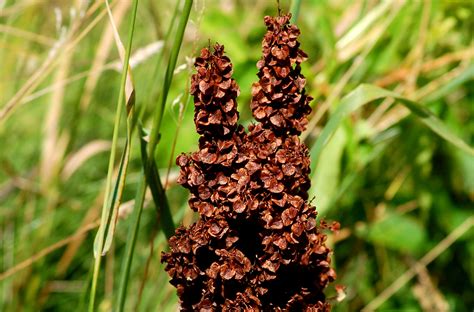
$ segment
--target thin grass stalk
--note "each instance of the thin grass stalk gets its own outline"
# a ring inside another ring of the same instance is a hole
[[[142,148],[142,160],[146,167],[146,180],[141,179],[136,197],[143,199],[135,202],[135,213],[137,217],[132,224],[130,230],[126,248],[126,255],[123,266],[119,292],[118,307],[119,311],[123,311],[128,283],[130,267],[133,259],[134,250],[141,212],[143,208],[143,201],[146,189],[147,181],[148,183],[156,206],[159,210],[162,229],[168,239],[174,232],[174,224],[168,201],[160,179],[159,173],[156,167],[153,157],[147,157],[146,152],[146,148]],[[191,4],[185,7],[178,29],[178,37],[174,44],[167,70],[167,75],[165,81],[161,98],[162,109],[160,114],[162,114],[171,82],[179,51],[192,4],[192,1],[186,1]],[[161,117],[157,127],[153,128],[157,134],[161,121]],[[141,135],[143,138],[143,130]]]
[[[143,171],[143,178],[140,180],[136,196],[134,207],[134,213],[132,217],[132,221],[130,225],[128,237],[126,245],[126,253],[123,261],[120,280],[119,293],[117,304],[118,311],[123,311],[125,305],[126,295],[131,265],[133,260],[134,252],[139,225],[144,204],[144,200],[147,186],[146,175]],[[135,128],[135,123],[139,122],[142,162],[145,166],[147,163],[147,154],[146,150],[147,144],[142,138],[146,137],[141,121],[146,107],[142,105],[138,113],[132,121],[132,127]],[[180,1],[178,1],[175,8],[174,12],[165,37],[165,42],[168,42],[170,37],[179,11]],[[158,58],[155,70],[155,76],[161,76],[159,70],[165,53],[165,49],[164,47]],[[164,210],[170,211],[168,202],[165,200],[166,209]],[[137,300],[137,308],[141,297],[141,292]],[[166,198],[164,192],[163,193],[162,198]],[[153,189],[157,189],[155,186]]]
[[[146,142],[141,140],[142,145],[141,147],[142,161],[148,171],[143,173],[143,177],[140,181],[135,200],[134,211],[130,225],[126,247],[126,251],[122,266],[117,304],[117,311],[123,311],[124,309],[131,265],[133,260],[134,252],[141,215],[143,208],[147,184],[148,183],[154,200],[161,213],[160,218],[162,224],[162,228],[166,236],[169,237],[174,234],[174,224],[168,202],[153,157],[148,157],[146,150]],[[166,77],[161,98],[162,109],[158,108],[162,114],[171,82],[179,51],[192,4],[192,0],[190,6],[186,8],[181,18],[178,30],[179,37],[175,41],[165,77]],[[145,134],[142,127],[140,125],[141,132],[139,137],[143,138]],[[153,128],[158,133],[161,121],[161,117],[157,127]],[[167,74],[171,71],[171,75]]]
[[[153,199],[160,215],[161,226],[167,238],[171,237],[174,232],[174,224],[168,201],[163,187],[161,181],[153,156],[159,139],[159,130],[161,126],[162,117],[173,75],[182,41],[192,5],[192,0],[187,0],[183,9],[183,13],[180,19],[176,36],[176,40],[174,41],[166,72],[161,95],[159,99],[159,104],[155,114],[154,125],[151,136],[149,145],[154,144],[154,148],[149,148],[148,156],[143,154],[144,151],[142,149],[142,158],[148,160],[144,163],[146,180],[142,183],[149,184]],[[168,38],[172,30],[172,23],[167,35]],[[146,186],[143,189],[141,185],[138,187],[145,192]],[[179,12],[176,8],[175,13]]]
[[[291,19],[291,23],[293,23],[295,24],[298,18],[300,10],[301,4],[301,0],[294,0],[291,2],[290,11],[292,15]]]
[[[192,6],[193,0],[186,0],[184,6],[173,45],[172,48],[166,72],[161,95],[159,99],[158,107],[155,113],[152,131],[148,148],[148,153],[149,157],[148,162],[154,161],[154,154],[159,138],[159,132],[170,86],[172,81],[174,70],[176,66],[178,56],[189,16]]]
[[[159,220],[161,228],[165,235],[167,239],[174,235],[175,230],[173,218],[165,191],[161,182],[161,178],[159,174],[158,170],[154,161],[152,161],[151,166],[147,174],[147,178],[151,193],[152,193],[152,197],[156,206],[159,210]]]
[[[151,81],[151,85],[157,85],[163,80],[162,67],[162,63],[165,56],[169,48],[169,42],[172,35],[173,31],[182,1],[177,1],[173,14],[168,26],[164,39],[163,38],[164,43],[163,47],[157,58],[156,65],[154,71],[154,75],[155,79]],[[157,100],[156,98],[156,94],[155,93],[146,104],[142,106],[138,115],[143,121],[143,115],[147,106],[151,106],[153,102]]]
[[[159,53],[156,63],[153,76],[156,78],[150,82],[146,90],[150,90],[150,86],[156,85],[163,79],[162,76],[161,65],[167,49],[167,44],[171,37],[175,22],[178,15],[181,1],[177,1],[171,20],[169,25],[164,39],[164,43],[163,47]],[[144,116],[147,107],[151,106],[156,99],[156,95],[150,97],[144,104],[139,106],[137,114],[134,114],[132,121],[132,130],[134,130],[137,122],[142,123],[144,120]],[[160,90],[158,90],[159,95]]]
[[[68,151],[72,149],[76,141],[78,126],[81,120],[86,112],[93,97],[93,93],[99,81],[99,79],[103,72],[101,71],[94,71],[93,69],[105,67],[104,66],[110,53],[113,41],[113,28],[110,24],[104,30],[101,36],[92,64],[90,68],[91,70],[84,83],[84,88],[79,100],[72,108],[74,118],[71,121],[72,124],[70,134],[70,140],[68,146]],[[131,4],[131,3],[127,1],[125,2],[118,2],[114,12],[114,16],[117,22],[117,28],[120,25]]]
[[[186,0],[180,20],[168,63],[162,90],[159,100],[158,106],[155,112],[153,126],[148,147],[148,158],[145,169],[148,184],[152,193],[153,199],[160,215],[160,220],[161,226],[167,238],[171,237],[174,232],[174,224],[169,206],[159,175],[155,162],[154,157],[156,146],[159,140],[159,135],[163,114],[177,61],[178,56],[189,16],[192,6],[193,0]]]
[[[126,251],[122,264],[120,280],[119,293],[117,303],[117,307],[118,311],[123,311],[125,304],[126,294],[128,287],[128,283],[131,266],[133,260],[135,247],[141,216],[143,209],[147,185],[146,176],[144,172],[142,172],[142,176],[140,180],[135,199],[133,214],[131,220],[125,249]],[[139,123],[139,127],[140,145],[142,161],[143,165],[147,163],[147,156],[146,152],[147,148],[147,144],[144,138],[146,133],[141,123]]]
[[[134,208],[130,223],[127,240],[126,242],[125,253],[122,263],[120,280],[118,298],[116,307],[118,312],[124,311],[125,304],[129,278],[130,274],[131,265],[133,260],[135,245],[136,243],[141,216],[143,210],[146,187],[145,176],[143,172],[139,185],[139,187],[136,194]]]
[[[124,104],[125,86],[127,79],[131,49],[135,25],[136,16],[138,5],[138,0],[133,0],[132,13],[130,23],[130,29],[128,39],[128,44],[123,65],[120,90],[117,105],[112,142],[111,152],[110,156],[104,201],[102,212],[101,225],[107,223],[107,211],[111,204],[109,198],[112,181],[113,172],[116,155],[116,150],[118,139],[118,134],[122,112]],[[98,254],[95,259],[91,290],[89,304],[89,310],[90,312],[94,311],[96,291],[102,255]],[[99,250],[101,254],[104,244],[104,235],[99,235]]]
[[[169,184],[169,177],[171,170],[173,164],[175,160],[174,159],[175,150],[179,135],[179,134],[181,127],[183,118],[187,108],[190,103],[192,103],[192,99],[189,93],[185,92],[185,97],[183,101],[184,105],[180,110],[178,118],[178,122],[172,144],[171,149],[170,158],[168,163],[167,170],[165,178],[164,188],[166,191],[166,189]]]

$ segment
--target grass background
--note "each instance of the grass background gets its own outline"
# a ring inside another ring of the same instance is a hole
[[[101,213],[122,67],[104,1],[5,0],[0,4],[0,311],[62,311],[87,309],[94,262],[92,248]],[[474,156],[453,146],[427,128],[405,108],[388,98],[371,102],[342,120],[330,141],[324,147],[312,176],[310,196],[322,217],[342,223],[341,231],[327,239],[335,251],[333,260],[339,283],[346,287],[346,298],[341,302],[334,301],[334,311],[356,311],[376,302],[382,310],[417,311],[471,311],[474,306],[474,242],[473,238]],[[474,8],[470,1],[324,1],[301,1],[297,23],[301,30],[300,42],[310,59],[303,66],[309,92],[314,98],[310,130],[302,135],[310,149],[345,96],[363,83],[391,89],[431,110],[454,133],[472,147],[474,140],[474,48],[473,44]],[[257,80],[255,64],[260,57],[260,43],[265,30],[262,17],[277,14],[276,2],[263,0],[194,1],[193,5],[167,99],[155,158],[175,223],[190,224],[196,217],[187,207],[187,191],[175,184],[177,172],[174,160],[178,153],[197,150],[197,135],[194,130],[192,102],[187,99],[193,57],[211,40],[223,44],[234,65],[234,76],[242,90],[238,101],[243,125],[252,122],[249,106],[251,84]],[[131,55],[136,111],[146,130],[152,128],[152,117],[158,107],[183,1],[143,0],[139,2]],[[125,311],[176,311],[177,299],[160,262],[160,251],[167,247],[150,193],[146,195],[128,284]],[[143,175],[139,141],[136,129],[132,136],[131,156],[113,246],[103,259],[97,287],[97,310],[108,311],[115,305],[135,195]],[[122,42],[127,45],[133,1],[109,1]],[[126,129],[124,112],[115,147],[119,154],[125,148]],[[290,10],[291,2],[280,0],[283,12]],[[406,283],[392,284],[400,277],[409,277]],[[333,285],[327,292],[329,297],[337,296]],[[172,18],[177,4],[177,20]]]

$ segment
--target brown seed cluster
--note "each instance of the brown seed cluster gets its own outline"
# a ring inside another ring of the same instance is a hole
[[[305,94],[304,89],[306,81],[301,72],[300,64],[308,57],[299,47],[298,37],[300,32],[296,25],[289,24],[290,14],[274,18],[266,16],[264,20],[267,27],[267,31],[262,42],[263,52],[263,57],[257,64],[259,81],[253,85],[252,92],[253,97],[251,107],[254,117],[264,125],[278,132],[288,132],[292,134],[300,134],[304,129],[307,123],[307,116],[311,110],[308,103],[313,99]]]
[[[335,272],[330,266],[330,249],[325,246],[326,236],[321,232],[327,225],[316,221],[316,210],[307,201],[307,191],[310,185],[308,148],[297,137],[305,128],[311,98],[305,94],[305,80],[300,71],[300,64],[306,56],[299,48],[297,27],[289,24],[290,15],[264,18],[268,31],[263,41],[263,57],[258,63],[260,81],[253,86],[252,112],[258,123],[249,127],[248,133],[239,125],[236,99],[239,89],[232,77],[232,64],[224,54],[223,46],[216,44],[213,53],[204,48],[195,64],[197,72],[192,78],[191,92],[195,103],[195,125],[200,136],[199,151],[177,157],[177,164],[181,168],[178,182],[190,191],[189,206],[200,214],[199,220],[188,228],[180,227],[170,241],[170,251],[163,254],[162,259],[180,298],[182,311],[330,311],[323,292],[324,288],[335,279]]]

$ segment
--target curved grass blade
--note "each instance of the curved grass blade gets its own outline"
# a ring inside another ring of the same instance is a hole
[[[391,97],[398,101],[406,107],[423,123],[434,132],[450,143],[469,154],[474,156],[474,149],[468,145],[451,131],[444,123],[426,108],[420,104],[405,98],[394,92],[371,85],[366,84],[362,84],[342,99],[340,104],[332,115],[315,143],[311,149],[311,171],[314,172],[322,150],[328,142],[341,123],[342,119],[359,108],[375,100],[384,98]]]
[[[153,127],[151,131],[148,147],[147,160],[145,164],[145,173],[147,178],[147,182],[150,188],[154,202],[160,216],[160,220],[163,231],[168,238],[174,234],[174,225],[171,212],[169,206],[163,186],[161,182],[154,158],[156,147],[159,141],[160,135],[160,128],[167,99],[177,61],[178,56],[186,27],[189,17],[193,2],[192,0],[186,0],[183,9],[179,22],[177,31],[168,62],[162,89],[162,93],[160,96],[159,103],[155,112],[153,123]]]
[[[100,227],[94,242],[94,253],[95,259],[89,306],[89,311],[94,311],[96,291],[100,267],[101,258],[111,246],[113,236],[118,215],[118,211],[123,191],[130,154],[131,134],[131,123],[133,118],[134,104],[135,97],[129,64],[137,10],[138,6],[138,0],[134,0],[133,4],[128,41],[128,45],[125,53],[116,28],[112,18],[111,22],[114,28],[114,32],[117,33],[115,40],[121,57],[123,62],[123,66],[120,89],[117,105],[112,142],[111,155],[110,154],[105,194]],[[125,147],[122,156],[117,177],[112,194],[111,193],[112,181],[118,135],[123,106],[126,106],[127,114],[127,135]],[[110,8],[107,0],[104,0],[110,17],[111,15]]]
[[[425,99],[426,102],[431,102],[436,100],[452,92],[456,88],[460,85],[474,78],[474,64],[469,65],[460,75],[450,80],[450,81],[443,85],[435,91],[428,95]]]
[[[125,253],[123,259],[121,269],[119,289],[118,298],[116,307],[118,312],[124,311],[127,290],[130,271],[134,254],[135,245],[137,239],[141,216],[143,209],[146,190],[145,176],[142,171],[142,174],[137,191],[135,199],[134,209],[131,217],[125,249]]]
[[[126,253],[123,259],[118,298],[116,306],[118,311],[123,311],[125,306],[126,296],[131,265],[133,260],[135,247],[141,215],[143,208],[147,184],[149,185],[160,219],[161,226],[167,238],[174,234],[174,224],[166,195],[153,157],[154,153],[154,148],[149,156],[147,153],[147,142],[144,138],[148,136],[138,117],[138,126],[140,137],[140,142],[142,161],[144,168],[143,176],[140,180],[136,195],[134,210],[130,225],[126,247]],[[180,21],[178,31],[178,37],[174,43],[172,53],[169,60],[160,102],[161,106],[157,107],[158,123],[153,130],[155,131],[155,147],[160,137],[159,132],[162,114],[166,103],[166,98],[171,84],[172,76],[176,63],[184,32],[192,5],[192,1],[187,0]],[[175,12],[179,11],[176,8]]]
[[[127,132],[124,150],[120,163],[118,174],[111,199],[109,208],[106,212],[106,216],[105,221],[101,219],[101,225],[97,236],[94,243],[94,254],[96,258],[100,252],[103,256],[110,248],[115,230],[116,223],[118,219],[118,212],[121,201],[129,161],[131,140],[132,128],[131,124],[134,117],[133,111],[135,100],[135,91],[130,67],[128,63],[131,51],[127,51],[128,55],[127,65],[124,69],[126,82],[122,82],[124,88],[120,93],[118,107],[122,107],[123,98],[125,95],[125,103],[127,111]],[[112,26],[116,45],[122,62],[125,64],[126,53],[113,19],[112,13],[107,0],[105,2],[110,21]],[[106,195],[105,201],[109,200]],[[103,237],[105,234],[105,242]],[[103,243],[101,243],[101,238]]]
[[[158,106],[155,112],[152,131],[150,136],[150,140],[148,148],[148,155],[149,157],[148,162],[154,161],[154,154],[159,138],[159,133],[163,115],[166,104],[167,98],[173,77],[173,75],[176,65],[178,56],[186,27],[193,2],[192,0],[186,0],[183,9],[181,17],[179,22],[177,31],[168,62],[164,80],[163,83],[162,93],[159,100]]]

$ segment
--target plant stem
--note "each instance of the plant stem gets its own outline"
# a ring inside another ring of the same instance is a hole
[[[111,207],[109,198],[116,155],[116,149],[121,116],[124,104],[125,87],[129,65],[129,61],[135,25],[136,16],[138,5],[138,0],[133,0],[132,13],[130,23],[130,29],[128,39],[128,43],[122,71],[120,92],[117,103],[117,108],[115,118],[111,150],[109,162],[106,186],[101,221],[101,225],[105,224],[107,217],[108,219],[107,212],[109,207]],[[94,269],[89,304],[89,310],[90,312],[94,311],[97,285],[102,255],[102,250],[104,243],[104,235],[100,235],[99,236],[99,252],[95,258]],[[104,234],[106,233],[104,228]]]
[[[148,148],[148,153],[149,157],[148,162],[154,161],[154,154],[159,138],[159,132],[170,86],[172,81],[173,75],[184,34],[191,9],[193,1],[191,0],[186,0],[184,5],[183,12],[180,19],[174,43],[173,44],[163,84],[162,93],[159,99],[158,108],[155,113],[152,131]]]
[[[296,24],[300,10],[301,4],[301,0],[293,0],[291,3],[290,12],[292,13],[291,22],[292,23]]]
[[[143,210],[146,187],[145,175],[143,174],[138,187],[135,199],[134,209],[130,223],[126,245],[124,258],[122,263],[118,298],[116,307],[119,312],[123,311],[125,303],[129,277],[132,262],[134,254],[134,250],[137,238],[141,215]]]
[[[141,147],[142,156],[142,160],[145,166],[146,172],[144,172],[139,184],[136,195],[134,209],[129,229],[125,252],[125,256],[122,265],[118,298],[117,303],[117,311],[124,311],[129,276],[140,222],[141,215],[143,208],[147,184],[149,184],[155,203],[160,212],[161,226],[167,238],[174,234],[174,224],[169,206],[154,159],[155,158],[149,156],[155,153],[153,148],[151,154],[147,156],[146,143],[142,141]],[[178,35],[174,43],[167,69],[162,92],[160,104],[157,109],[158,121],[153,129],[156,137],[155,148],[159,138],[158,134],[161,123],[162,116],[177,59],[192,4],[192,1],[186,1],[185,8],[179,24]],[[143,137],[144,133],[139,133]]]
[[[148,147],[148,158],[145,167],[145,173],[147,177],[147,182],[150,187],[156,207],[159,211],[161,227],[168,238],[174,233],[174,225],[171,213],[164,189],[163,188],[155,162],[154,154],[158,143],[161,124],[167,98],[173,77],[173,75],[187,23],[192,6],[193,0],[186,0],[184,6],[173,45],[171,51],[163,84],[162,93],[159,98],[158,108],[156,109]]]

